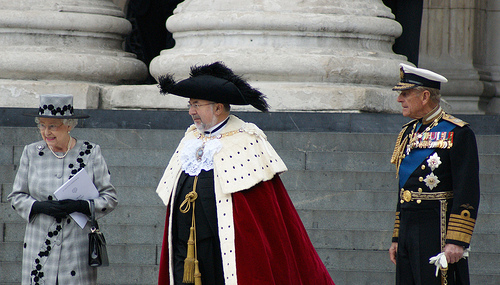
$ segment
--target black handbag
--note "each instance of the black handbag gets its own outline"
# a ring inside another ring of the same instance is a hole
[[[88,234],[89,238],[89,266],[94,267],[109,266],[109,263],[106,246],[106,241],[103,234],[99,229],[97,221],[95,219],[95,208],[94,201],[90,199],[91,224],[91,232]]]

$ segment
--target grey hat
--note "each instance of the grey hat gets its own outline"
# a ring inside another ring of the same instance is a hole
[[[63,94],[44,94],[40,96],[40,105],[37,113],[29,113],[23,114],[27,116],[37,117],[54,118],[67,119],[88,118],[90,115],[82,114],[75,115],[73,105],[73,95]]]

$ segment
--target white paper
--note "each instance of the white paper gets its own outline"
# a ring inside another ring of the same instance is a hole
[[[66,182],[54,192],[55,197],[59,200],[69,199],[76,200],[84,200],[93,199],[99,197],[99,193],[96,188],[85,169],[83,169]],[[88,219],[86,215],[82,213],[76,212],[69,214],[79,226],[83,229],[86,224]]]

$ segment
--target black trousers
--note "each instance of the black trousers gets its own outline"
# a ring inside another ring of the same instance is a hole
[[[438,254],[441,252],[440,237],[440,221],[439,208],[411,210],[402,209],[400,215],[400,226],[396,270],[396,285],[441,285],[441,280],[440,273],[436,278],[435,273],[436,267],[429,263],[429,258]],[[466,259],[462,259],[454,264],[449,264],[447,281],[449,285],[462,285],[470,284],[469,280],[468,263]]]

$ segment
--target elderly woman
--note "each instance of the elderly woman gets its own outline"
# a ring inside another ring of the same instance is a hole
[[[53,193],[80,170],[85,169],[99,192],[99,196],[94,199],[96,218],[100,218],[113,210],[117,204],[116,192],[110,181],[110,175],[99,146],[91,142],[74,138],[70,135],[70,131],[76,126],[78,118],[87,118],[87,115],[75,115],[73,111],[73,95],[49,94],[40,96],[40,107],[38,113],[25,115],[34,116],[43,140],[24,147],[16,177],[13,186],[13,190],[8,197],[13,208],[27,223],[23,247],[22,276],[22,284],[58,284],[62,285],[75,284],[96,284],[97,276],[97,268],[88,266],[88,234],[91,230],[88,222],[83,229],[68,215],[75,212],[90,216],[90,204],[88,200],[58,200]]]

